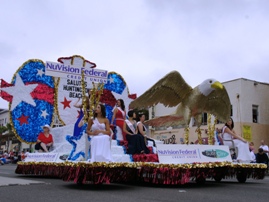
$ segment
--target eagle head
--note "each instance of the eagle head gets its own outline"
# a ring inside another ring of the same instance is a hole
[[[218,89],[223,89],[223,85],[218,81],[214,79],[208,79],[204,81],[198,86],[199,91],[205,96],[208,96],[213,90]]]

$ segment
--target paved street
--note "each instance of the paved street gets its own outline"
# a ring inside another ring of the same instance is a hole
[[[268,201],[269,185],[269,177],[267,177],[263,180],[256,180],[248,179],[246,183],[242,184],[233,179],[225,180],[219,183],[209,180],[203,185],[199,185],[193,182],[183,185],[171,186],[144,184],[128,184],[90,185],[91,184],[79,186],[71,182],[64,182],[60,179],[46,178],[29,176],[17,175],[14,172],[17,165],[5,165],[0,167],[0,202],[11,202],[23,201],[32,202],[55,201],[59,202],[84,201],[104,202],[108,201],[127,202],[142,202],[165,201],[170,202],[187,201],[208,202],[235,201],[239,202],[244,201]]]

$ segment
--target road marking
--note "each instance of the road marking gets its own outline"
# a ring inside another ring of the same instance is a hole
[[[180,193],[182,193],[186,192],[186,190],[179,190]]]
[[[10,175],[10,172],[4,172],[0,171],[0,174],[6,174]]]
[[[0,186],[10,186],[25,185],[40,184],[48,184],[42,181],[27,180],[15,178],[8,177],[4,177],[0,176]]]

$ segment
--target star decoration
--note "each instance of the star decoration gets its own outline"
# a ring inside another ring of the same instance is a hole
[[[25,116],[23,115],[19,118],[16,119],[20,122],[20,125],[27,124],[28,124],[28,116]]]
[[[6,92],[12,96],[13,96],[12,100],[11,109],[12,110],[23,101],[34,106],[36,106],[36,104],[31,94],[38,85],[39,84],[33,84],[25,85],[22,80],[18,73],[16,76],[16,82],[14,86],[7,87],[3,88],[1,88],[1,90]]]
[[[127,87],[125,87],[124,92],[123,90],[122,94],[117,94],[119,93],[112,92],[113,96],[117,99],[115,100],[122,99],[124,100],[124,104],[125,104],[127,110],[129,109],[129,105],[134,99],[129,98],[128,93]]]
[[[86,129],[87,125],[88,124],[84,124],[81,129],[80,134],[79,136],[69,136],[71,135],[66,136],[66,140],[73,146],[73,149],[72,149],[70,154],[69,155],[68,160],[77,160],[81,155],[84,159],[85,158],[86,142],[86,133],[82,132]]]
[[[46,118],[49,114],[48,115],[47,110],[41,110],[42,112],[41,116],[45,119],[46,119]]]
[[[64,97],[64,101],[62,102],[60,102],[64,105],[64,109],[67,107],[71,108],[70,105],[70,104],[72,101],[71,100],[69,101],[65,98],[67,97]]]
[[[44,72],[43,70],[39,69],[37,71],[37,76],[38,74],[41,78],[43,76]]]
[[[109,80],[110,83],[114,83],[114,78],[112,77],[110,77]]]

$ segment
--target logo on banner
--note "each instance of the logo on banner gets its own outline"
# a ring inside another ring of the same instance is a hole
[[[78,67],[69,65],[61,64],[62,63],[48,62],[47,60],[46,65],[46,75],[49,75],[55,77],[59,77],[74,80],[81,80],[81,77],[83,71],[85,76],[85,81],[86,81],[90,83],[94,82],[95,83],[107,83],[108,71],[106,70],[95,69],[95,68],[86,69],[83,67]]]
[[[202,152],[202,156],[203,155],[207,157],[216,158],[224,158],[228,156],[230,154],[227,152],[222,150],[216,149],[215,150],[213,149],[211,150],[206,150]]]
[[[157,151],[160,163],[174,163],[172,164],[180,163],[184,163],[205,162],[223,162],[225,161],[232,162],[231,156],[229,152],[229,148],[228,146],[206,145],[192,145],[172,144],[158,144],[157,147]]]

